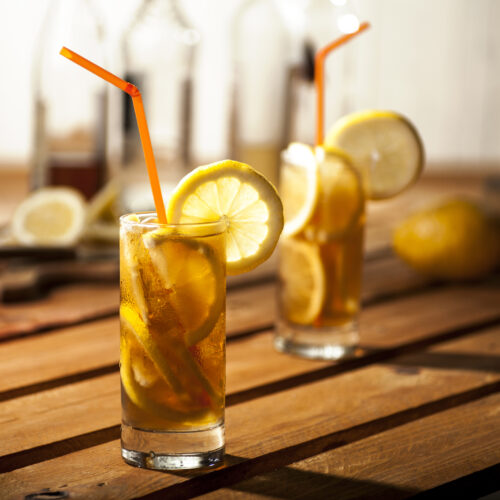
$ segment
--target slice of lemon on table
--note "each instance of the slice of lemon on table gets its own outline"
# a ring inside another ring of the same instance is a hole
[[[310,146],[299,143],[291,143],[282,155],[282,164],[279,190],[283,204],[284,218],[283,236],[291,236],[297,234],[304,229],[315,209],[319,190],[319,175],[316,157],[314,151]]]
[[[285,317],[290,321],[300,324],[311,324],[321,311],[324,301],[326,285],[324,272],[319,252],[319,247],[306,241],[293,238],[283,238],[280,243],[280,279],[282,283],[281,299]]]
[[[81,236],[85,226],[86,214],[86,204],[82,195],[74,189],[63,187],[55,187],[51,188],[43,188],[32,193],[18,206],[13,216],[11,227],[14,238],[21,244],[33,246],[69,246],[75,244]]]
[[[345,152],[336,148],[330,148],[316,147],[320,185],[316,205],[312,216],[304,231],[306,238],[318,242],[326,242],[340,238],[358,224],[360,217],[364,211],[364,196],[362,182],[359,174],[353,166],[351,159]]]
[[[223,219],[227,225],[226,240],[226,266],[228,274],[238,274],[251,270],[268,258],[274,250],[283,227],[283,206],[275,188],[260,174],[248,165],[230,160],[226,160],[197,168],[182,179],[170,197],[167,212],[169,223],[199,223]]]
[[[224,309],[225,291],[225,263],[221,262],[216,250],[210,244],[202,242],[198,239],[177,237],[171,228],[162,228],[146,233],[142,238],[145,246],[148,250],[155,270],[162,281],[165,289],[170,290],[169,299],[177,314],[180,322],[185,331],[185,342],[188,347],[194,345],[209,335],[215,326]],[[224,258],[224,250],[220,249],[221,258]]]
[[[327,134],[325,141],[325,147],[333,146],[340,148],[348,153],[352,158],[355,166],[361,173],[367,197],[371,199],[386,199],[394,196],[413,183],[419,176],[422,170],[424,161],[424,150],[422,142],[416,129],[407,118],[397,113],[390,111],[367,110],[350,114],[340,119]]]

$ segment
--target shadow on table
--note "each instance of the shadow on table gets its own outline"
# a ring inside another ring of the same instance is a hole
[[[191,480],[169,488],[169,492],[180,498],[189,498],[193,495],[205,494],[205,498],[239,498],[239,493],[261,495],[267,498],[290,499],[320,499],[338,498],[347,499],[351,498],[376,499],[382,498],[387,499],[406,498],[415,494],[419,490],[366,480],[345,478],[332,474],[303,470],[290,466],[281,467],[271,472],[260,472],[262,464],[248,463],[248,459],[226,453],[224,465],[207,475],[208,470],[190,471],[175,471],[170,473]],[[150,499],[163,497],[157,493],[144,497]],[[228,467],[232,468],[232,473],[228,476],[227,471]],[[244,476],[256,474],[248,480]],[[272,468],[271,462],[268,467]]]
[[[318,499],[343,498],[341,499],[358,498],[368,499],[373,498],[382,498],[387,499],[408,497],[418,492],[418,490],[373,481],[345,478],[330,474],[302,470],[292,467],[284,467],[284,468],[243,481],[227,488],[230,490],[273,498],[286,499],[308,499],[313,498]]]
[[[438,368],[454,370],[460,370],[479,371],[500,373],[500,356],[469,353],[437,352],[424,352],[389,360],[385,363],[395,366],[396,373],[407,374],[411,375],[419,373],[420,368]]]

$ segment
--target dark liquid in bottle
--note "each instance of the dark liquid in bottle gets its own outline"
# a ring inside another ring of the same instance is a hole
[[[104,181],[104,160],[96,156],[73,154],[65,154],[63,155],[55,155],[49,158],[47,167],[48,179],[48,184],[54,186],[68,186],[79,190],[86,199],[92,198],[102,186]]]

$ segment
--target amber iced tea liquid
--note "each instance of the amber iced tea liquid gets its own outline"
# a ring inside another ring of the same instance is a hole
[[[171,226],[155,224],[154,213],[122,217],[120,241],[121,323],[120,348],[120,367],[122,391],[122,454],[127,462],[144,467],[160,469],[179,469],[212,465],[222,458],[224,446],[225,343],[225,236],[223,223]]]
[[[327,359],[336,359],[353,355],[356,351],[359,338],[357,320],[360,307],[365,216],[363,191],[357,174],[339,158],[333,157],[319,167],[318,191],[312,215],[306,225],[296,234],[281,237],[279,252],[279,315],[274,343],[278,350],[310,358]],[[283,202],[287,206],[287,197],[297,196],[297,189],[302,189],[302,182],[296,182],[281,191]],[[282,175],[294,178],[293,170],[303,167],[285,162],[282,166]]]

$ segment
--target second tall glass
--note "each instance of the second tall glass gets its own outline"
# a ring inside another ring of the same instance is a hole
[[[282,156],[280,191],[285,211],[285,228],[280,242],[279,287],[279,313],[275,343],[278,350],[309,358],[324,359],[338,359],[354,355],[359,341],[357,319],[360,308],[360,303],[365,215],[365,201],[360,177],[343,151],[317,147],[314,152],[308,146],[292,143]]]

